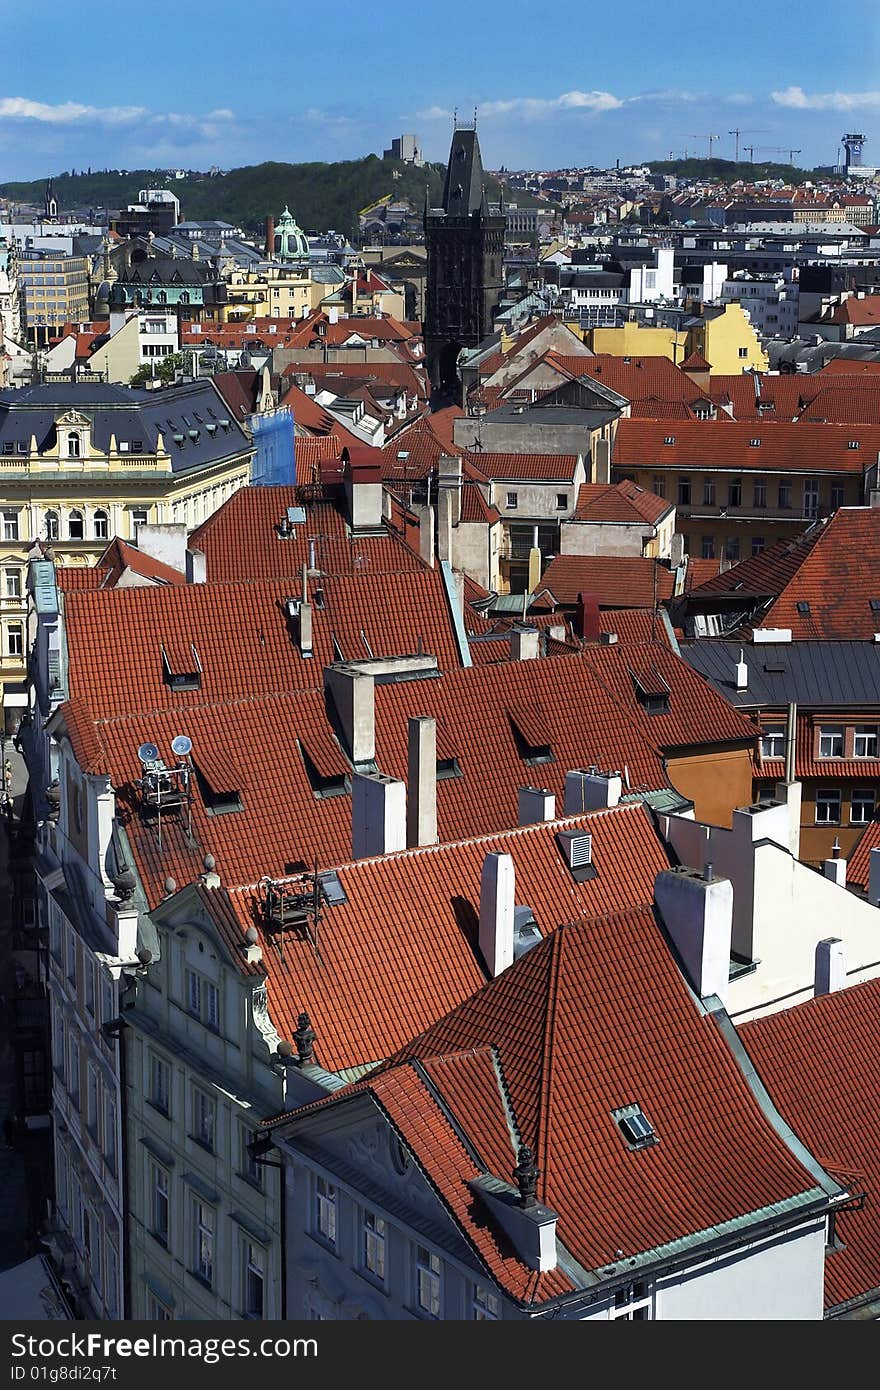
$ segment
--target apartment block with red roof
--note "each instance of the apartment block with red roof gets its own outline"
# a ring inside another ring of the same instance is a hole
[[[734,562],[761,551],[774,540],[794,536],[815,519],[843,507],[860,505],[876,485],[880,438],[880,425],[798,421],[757,423],[710,419],[668,422],[642,419],[621,419],[614,439],[612,479],[629,480],[676,503],[678,525],[690,553],[708,559],[722,556]]]

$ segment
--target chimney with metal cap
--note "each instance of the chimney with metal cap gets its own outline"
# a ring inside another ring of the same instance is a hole
[[[515,627],[510,630],[510,652],[512,660],[519,661],[537,659],[540,654],[540,634],[537,628]]]
[[[842,887],[846,887],[847,869],[847,860],[840,857],[840,847],[839,838],[836,836],[832,848],[832,857],[825,859],[823,863],[823,872],[825,877]]]
[[[408,718],[408,788],[407,811],[407,847],[414,847],[438,843],[437,822],[437,784],[436,719],[427,715]]]
[[[828,994],[844,988],[846,984],[846,974],[845,951],[843,942],[837,938],[826,938],[818,942],[815,949],[814,993],[816,996]]]
[[[479,947],[491,977],[495,978],[514,962],[514,917],[515,871],[512,856],[507,853],[490,852],[485,857],[481,873],[479,925]]]
[[[518,825],[523,826],[555,819],[556,798],[554,793],[547,789],[541,789],[528,786],[518,788]]]
[[[601,772],[595,767],[587,769],[573,769],[566,773],[564,800],[564,812],[566,816],[578,815],[592,811],[611,808],[618,805],[622,792],[622,778],[618,772]]]

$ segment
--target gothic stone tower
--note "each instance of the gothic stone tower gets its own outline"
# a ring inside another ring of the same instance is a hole
[[[425,207],[424,222],[427,253],[427,284],[424,329],[426,351],[432,384],[450,386],[456,382],[456,360],[461,348],[477,345],[490,331],[503,287],[502,263],[506,220],[503,205],[488,205],[483,185],[483,173],[476,127],[457,127],[453,134],[441,209]]]

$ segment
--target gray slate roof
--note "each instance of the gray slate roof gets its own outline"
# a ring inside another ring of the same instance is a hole
[[[41,453],[53,446],[56,437],[55,418],[63,410],[74,408],[91,421],[93,441],[98,449],[107,450],[112,433],[118,443],[140,440],[144,451],[154,452],[159,431],[171,456],[173,473],[207,466],[248,450],[250,442],[209,378],[156,391],[139,390],[119,385],[75,383],[41,384],[0,391],[0,452],[4,441],[14,441],[16,451],[34,435]],[[175,433],[185,436],[182,446],[174,442]],[[207,429],[208,424],[218,426],[213,436]],[[198,439],[192,440],[189,430],[198,430]]]
[[[739,708],[782,706],[793,702],[806,707],[866,706],[880,705],[880,643],[807,640],[785,643],[747,644],[706,639],[681,646],[681,656],[732,705]],[[748,668],[748,690],[736,691],[735,668],[741,648]],[[771,672],[768,667],[782,668]]]

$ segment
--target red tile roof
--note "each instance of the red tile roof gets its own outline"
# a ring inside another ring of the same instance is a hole
[[[424,367],[416,368],[406,362],[339,362],[309,361],[315,354],[303,353],[297,360],[284,369],[283,378],[287,379],[297,374],[309,374],[322,386],[335,390],[335,379],[352,379],[373,381],[402,390],[423,400],[427,398],[430,389]]]
[[[670,569],[647,557],[585,556],[560,554],[553,558],[543,574],[540,587],[549,589],[559,605],[573,606],[580,592],[596,594],[601,608],[651,608],[673,595],[674,576]]]
[[[711,366],[703,355],[703,354],[695,350],[690,353],[687,357],[680,365],[682,372],[697,372],[702,373],[711,371]]]
[[[629,480],[614,484],[582,484],[579,490],[576,507],[570,520],[596,523],[655,524],[672,510],[672,504],[660,497],[639,487]]]
[[[620,419],[613,449],[613,467],[659,467],[771,472],[788,471],[811,474],[831,472],[861,474],[880,451],[880,425],[810,423],[702,421],[675,422],[674,428],[659,421]],[[858,440],[859,448],[848,447],[851,440]],[[760,440],[759,446],[751,446],[752,439]],[[667,436],[674,442],[665,444]]]
[[[586,357],[564,357],[557,353],[557,360],[576,376],[593,379],[631,401],[652,398],[674,402],[690,402],[702,394],[685,372],[664,357],[638,356],[625,357],[612,354],[598,354]]]
[[[97,570],[106,572],[101,587],[114,587],[126,571],[131,571],[155,583],[177,585],[186,584],[186,575],[116,536],[96,563]]]
[[[107,575],[107,571],[93,566],[68,566],[56,562],[55,573],[57,589],[63,592],[82,589],[99,589]]]
[[[870,861],[871,849],[880,848],[880,820],[872,820],[865,828],[850,853],[847,865],[847,881],[857,885],[867,893],[870,879]]]
[[[861,298],[852,294],[842,303],[834,306],[831,310],[820,315],[816,321],[820,322],[865,327],[880,325],[880,295],[871,295]]]
[[[835,512],[821,529],[799,566],[762,620],[762,627],[791,628],[793,640],[808,638],[873,641],[875,632],[880,631],[880,611],[871,610],[871,601],[880,602],[880,508],[846,507]],[[798,603],[809,603],[809,612],[799,612]]]
[[[270,1013],[281,1036],[291,1039],[299,1011],[308,1011],[317,1035],[316,1058],[323,1067],[336,1071],[386,1059],[485,983],[486,974],[477,946],[481,870],[487,852],[503,852],[512,855],[521,900],[529,903],[543,937],[576,915],[594,916],[651,902],[656,874],[668,866],[668,857],[644,807],[635,804],[581,818],[547,822],[497,834],[340,865],[336,871],[347,902],[326,909],[319,933],[320,962],[307,940],[287,939],[283,963],[267,937],[259,892],[245,891],[230,893],[243,932],[255,921],[264,938],[264,963],[269,971]],[[560,828],[591,830],[597,877],[581,884],[574,881],[554,837]],[[412,904],[419,903],[417,921],[412,914]]]
[[[351,573],[313,577],[308,584],[313,607],[313,658],[302,658],[284,612],[287,598],[300,595],[300,578],[258,581],[73,592],[65,598],[65,622],[70,664],[70,694],[88,699],[99,718],[166,708],[180,713],[200,704],[241,699],[321,685],[324,666],[343,657],[348,660],[413,653],[418,649],[437,655],[441,671],[461,665],[441,573],[424,567],[383,574],[353,564]],[[189,650],[194,645],[202,666],[201,689],[173,691],[164,681],[161,644]],[[317,589],[323,592],[323,606],[314,604]]]
[[[880,980],[855,985],[744,1024],[739,1034],[778,1110],[828,1171],[848,1190],[868,1195],[863,1209],[842,1212],[836,1219],[836,1234],[842,1246],[827,1253],[825,1260],[825,1306],[830,1310],[880,1289],[880,1129],[874,1121],[880,1101],[880,1054],[876,1045],[880,1018]]]
[[[539,1303],[559,1292],[563,1268],[542,1275],[529,1271],[500,1245],[485,1207],[466,1185],[479,1171],[472,1156],[453,1152],[456,1127],[495,1176],[509,1183],[519,1141],[530,1145],[539,1171],[537,1198],[558,1214],[557,1234],[564,1247],[586,1270],[599,1271],[697,1235],[710,1242],[717,1227],[766,1212],[778,1203],[803,1195],[818,1196],[815,1179],[777,1135],[711,1018],[701,1013],[685,985],[650,909],[643,906],[563,927],[400,1051],[388,1066],[317,1104],[323,1109],[345,1105],[351,1096],[370,1092],[404,1137],[461,1230],[502,1288],[521,1302]],[[616,1110],[636,1101],[659,1137],[657,1143],[639,1151],[627,1147],[614,1120]],[[426,1069],[435,1089],[433,1098],[411,1084],[415,1059]],[[489,1068],[490,1055],[503,1079],[503,1106]],[[314,1106],[293,1119],[301,1124]]]
[[[275,579],[298,576],[303,564],[309,563],[313,537],[316,567],[328,575],[386,574],[424,569],[419,557],[394,534],[352,537],[341,507],[332,501],[303,503],[300,491],[293,487],[251,486],[240,489],[190,536],[190,549],[203,551],[207,564],[207,578],[210,583]],[[304,507],[307,521],[293,528],[293,535],[282,540],[275,529],[289,507]]]
[[[861,360],[849,358],[835,357],[829,359],[815,376],[860,375],[864,374],[869,376],[880,374],[880,361],[872,360]]]
[[[721,572],[717,572],[717,562],[715,562],[716,573],[704,578],[693,589],[693,596],[739,591],[745,597],[764,597],[781,593],[800,567],[821,534],[822,524],[817,524],[802,535],[777,541],[766,547],[762,552],[749,557]],[[689,558],[688,569],[697,562]]]
[[[467,456],[484,476],[493,480],[525,482],[530,481],[571,483],[578,465],[578,454],[548,454],[476,452]]]

